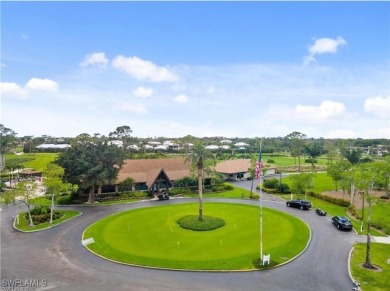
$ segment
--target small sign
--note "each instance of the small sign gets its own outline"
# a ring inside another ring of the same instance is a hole
[[[91,238],[90,238],[83,240],[82,239],[82,243],[85,247],[87,245],[95,242],[92,236]]]

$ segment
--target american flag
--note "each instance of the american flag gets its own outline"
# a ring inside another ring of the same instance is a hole
[[[258,180],[260,178],[261,174],[261,167],[263,166],[262,159],[261,151],[259,157],[257,164],[256,162],[255,174],[255,178]]]

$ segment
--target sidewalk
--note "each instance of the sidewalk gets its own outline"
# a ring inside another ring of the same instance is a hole
[[[383,237],[375,236],[371,236],[371,242],[374,243],[379,243],[390,244],[390,236]],[[365,243],[367,239],[367,236],[365,235],[359,235],[359,241],[363,243]]]
[[[371,239],[372,242],[381,243],[390,244],[390,237],[388,236],[384,237],[372,236]]]

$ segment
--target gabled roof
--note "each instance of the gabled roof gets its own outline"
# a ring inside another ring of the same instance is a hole
[[[136,183],[146,183],[150,188],[162,170],[170,181],[179,179],[190,175],[191,163],[185,163],[185,159],[177,158],[172,158],[168,159],[140,159],[134,160],[132,159],[126,160],[124,164],[120,170],[116,182],[119,183],[123,182],[125,179],[130,177],[133,178]]]
[[[231,174],[250,171],[251,165],[251,160],[249,159],[238,159],[234,160],[227,160],[219,163],[215,166],[215,170],[218,172],[226,174]]]

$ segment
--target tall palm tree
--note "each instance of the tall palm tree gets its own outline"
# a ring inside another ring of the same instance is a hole
[[[202,142],[197,142],[189,151],[186,157],[185,162],[189,162],[197,168],[198,183],[199,203],[199,220],[202,221],[203,219],[203,172],[204,166],[206,161],[211,160],[215,164],[215,158],[213,154],[210,150],[206,149]]]

